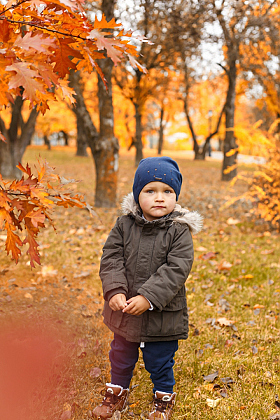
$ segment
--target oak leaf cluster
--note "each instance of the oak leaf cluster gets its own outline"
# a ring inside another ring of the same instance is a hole
[[[67,76],[71,69],[78,70],[83,69],[90,73],[95,70],[99,73],[105,84],[106,80],[96,60],[108,56],[116,66],[125,55],[132,65],[143,69],[136,59],[137,54],[136,47],[130,43],[132,31],[125,32],[119,23],[112,19],[108,22],[103,14],[101,20],[96,17],[92,22],[88,19],[81,0],[46,0],[42,1],[32,0],[10,1],[5,5],[0,4],[0,106],[7,106],[9,102],[13,102],[15,97],[19,95],[30,102],[30,108],[37,106],[37,110],[43,113],[49,108],[48,101],[56,98],[57,93],[63,98],[68,98],[72,104],[74,91],[68,85]]]
[[[20,164],[18,166],[23,173],[22,179],[10,182],[4,181],[0,174],[0,229],[5,230],[7,235],[5,249],[6,247],[7,254],[11,254],[11,258],[17,263],[21,254],[21,250],[24,245],[28,245],[27,253],[29,257],[31,267],[35,267],[35,263],[40,264],[39,245],[37,241],[37,236],[40,230],[45,227],[45,222],[49,221],[53,227],[52,211],[56,206],[86,208],[93,214],[94,213],[90,205],[86,202],[82,196],[72,191],[68,186],[75,180],[68,180],[61,176],[55,173],[53,168],[49,166],[47,162],[42,162],[38,161],[37,176],[33,175],[29,165],[24,166]]]

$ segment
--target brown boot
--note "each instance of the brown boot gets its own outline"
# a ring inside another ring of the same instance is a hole
[[[110,419],[115,411],[122,411],[126,408],[128,400],[129,390],[127,389],[123,389],[123,387],[111,384],[106,384],[106,389],[101,394],[105,396],[101,404],[93,409],[92,413],[93,417],[103,419]]]
[[[149,414],[149,420],[170,420],[172,415],[173,407],[174,409],[175,403],[176,393],[167,393],[156,391],[154,397],[153,403],[152,410]]]

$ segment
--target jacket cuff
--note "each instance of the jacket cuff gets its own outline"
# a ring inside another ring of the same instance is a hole
[[[126,295],[126,293],[123,288],[118,288],[111,290],[106,293],[104,297],[105,300],[108,301],[115,295],[121,293],[125,295]]]

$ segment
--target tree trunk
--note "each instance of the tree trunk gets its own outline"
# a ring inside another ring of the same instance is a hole
[[[73,87],[76,93],[76,103],[74,109],[78,123],[82,128],[88,144],[91,150],[95,165],[96,171],[96,179],[95,202],[95,207],[115,207],[116,203],[117,180],[118,162],[118,152],[119,148],[118,141],[114,135],[114,121],[112,101],[112,92],[111,75],[113,63],[110,59],[102,59],[99,63],[108,84],[108,91],[107,93],[103,82],[99,77],[98,84],[99,110],[100,114],[100,135],[99,135],[86,107],[83,94],[83,87],[81,81],[80,73],[71,71],[69,79],[71,87]],[[108,20],[111,20],[114,15],[114,8],[115,0],[102,0],[102,11]]]
[[[160,114],[160,123],[159,132],[158,149],[158,155],[161,155],[163,146],[163,142],[164,138],[163,136],[164,128],[163,123],[164,109],[162,106]]]
[[[80,72],[71,70],[69,77],[70,86],[75,90],[75,96],[76,102],[73,108],[75,114],[77,119],[77,127],[84,132],[83,134],[87,140],[87,142],[93,153],[98,137],[98,133],[96,128],[93,122],[86,106],[83,94],[83,87]]]
[[[135,145],[136,149],[135,166],[137,167],[139,163],[143,158],[143,153],[142,134],[142,129],[143,131],[142,124],[142,116],[139,110],[139,105],[136,103],[134,103],[135,110],[136,130],[136,143]]]
[[[91,148],[95,164],[96,172],[96,180],[95,203],[96,207],[116,207],[117,181],[119,153],[119,145],[118,140],[114,135],[114,117],[112,97],[112,73],[113,63],[111,59],[107,58],[99,61],[100,67],[107,82],[107,90],[99,75],[98,78],[99,119],[100,125],[99,136],[93,148]],[[114,16],[115,0],[102,0],[101,10],[109,22]]]
[[[64,145],[67,146],[69,145],[69,138],[68,133],[63,130],[61,130],[60,133],[61,133],[64,140]]]
[[[0,172],[4,178],[10,178],[8,179],[19,178],[22,176],[22,172],[16,167],[21,161],[26,148],[30,143],[35,130],[35,127],[38,114],[36,108],[33,108],[29,115],[28,119],[24,122],[22,115],[23,100],[21,96],[17,96],[13,105],[11,103],[12,112],[10,125],[8,129],[6,127],[4,121],[0,118],[0,129],[6,139],[7,143],[0,142]]]
[[[51,143],[47,135],[44,135],[44,143],[47,147],[48,150],[51,150]]]
[[[230,65],[229,69],[227,73],[229,81],[229,85],[227,93],[227,97],[225,107],[225,116],[226,132],[224,142],[224,158],[222,168],[222,181],[229,181],[233,179],[237,174],[237,170],[236,166],[237,162],[237,151],[228,157],[227,155],[230,151],[237,148],[237,146],[234,134],[234,123],[235,109],[236,87],[236,80],[237,76],[236,65],[236,60],[234,56],[230,61]]]
[[[205,153],[203,157],[203,153],[202,153],[199,145],[197,139],[192,122],[190,116],[188,108],[188,90],[186,87],[186,96],[183,102],[184,104],[184,110],[187,120],[189,128],[190,129],[193,141],[194,160],[204,160],[205,158]]]
[[[113,62],[108,58],[102,60],[99,64],[107,82],[107,92],[103,82],[99,76],[98,79],[99,116],[100,124],[100,133],[94,149],[92,151],[96,169],[96,183],[95,206],[98,207],[115,207],[116,205],[117,182],[118,166],[118,156],[119,146],[117,138],[114,135],[114,117],[112,99],[112,87],[111,78]],[[106,10],[102,10],[108,19],[110,19],[110,14],[107,9],[114,8],[113,2],[103,0],[103,7],[107,6]]]
[[[77,116],[77,143],[76,156],[86,157],[88,156],[87,149],[88,144],[87,143],[87,139],[83,129],[83,123],[78,115]]]

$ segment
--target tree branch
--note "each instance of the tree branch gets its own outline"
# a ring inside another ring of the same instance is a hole
[[[65,32],[53,29],[51,29],[48,27],[39,25],[31,21],[18,21],[14,20],[4,17],[0,17],[0,20],[6,20],[7,22],[20,24],[21,25],[27,25],[40,29],[53,33],[59,34],[64,36],[68,36],[71,35],[71,37],[85,41],[90,41],[94,42],[92,39],[86,38],[79,35],[74,35],[69,32]]]
[[[29,0],[23,0],[17,3],[18,4],[13,5],[6,9],[2,12],[1,11],[0,16],[4,14],[11,9],[14,9],[24,3],[28,1],[31,1]]]

